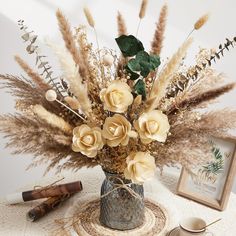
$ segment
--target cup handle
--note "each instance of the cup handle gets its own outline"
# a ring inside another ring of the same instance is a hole
[[[211,232],[207,230],[205,235],[208,236],[213,236],[215,235]]]

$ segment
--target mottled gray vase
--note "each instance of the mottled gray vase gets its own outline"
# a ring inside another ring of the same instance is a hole
[[[143,185],[133,184],[128,180],[124,179],[120,176],[116,174],[110,173],[104,171],[106,176],[105,180],[103,182],[101,189],[100,219],[101,224],[109,228],[120,230],[128,230],[133,229],[142,225],[144,220],[144,212],[145,208],[144,203],[144,192]],[[136,193],[141,197],[135,197],[128,191],[124,188],[120,188],[113,191],[113,189],[117,187],[117,185],[121,184],[120,180],[117,178],[121,178],[124,182],[126,184]]]

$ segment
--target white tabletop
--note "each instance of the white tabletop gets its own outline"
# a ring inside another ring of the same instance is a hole
[[[93,169],[82,169],[76,173],[64,173],[65,180],[62,181],[68,182],[78,180],[82,181],[84,187],[83,191],[79,193],[73,198],[67,202],[60,208],[49,214],[37,222],[32,223],[27,221],[25,216],[28,210],[40,203],[37,201],[11,206],[6,205],[2,199],[0,205],[0,236],[38,236],[49,235],[52,229],[58,228],[54,220],[63,218],[71,205],[76,198],[82,198],[88,200],[86,197],[92,194],[99,196],[100,188],[102,182],[104,178],[101,168],[95,168]],[[189,216],[196,216],[204,218],[207,223],[219,218],[222,218],[221,223],[216,224],[209,229],[215,234],[215,236],[236,236],[236,226],[235,222],[236,216],[236,194],[231,194],[227,209],[222,212],[217,211],[192,201],[176,195],[175,192],[178,178],[175,174],[165,173],[162,176],[158,175],[151,181],[144,184],[146,195],[164,206],[169,214],[170,225],[169,226],[169,230],[178,225],[181,218]],[[51,183],[55,180],[46,178],[41,181],[42,186]],[[40,183],[35,183],[24,189],[27,190]],[[55,179],[60,179],[61,176],[56,176]]]

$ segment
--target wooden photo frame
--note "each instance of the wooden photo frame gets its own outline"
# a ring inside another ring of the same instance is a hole
[[[228,139],[223,139],[213,138],[209,141],[212,143],[212,148],[213,160],[207,164],[189,171],[183,168],[180,176],[177,189],[177,193],[182,196],[193,200],[208,206],[222,211],[226,208],[229,197],[231,192],[236,170],[236,140]]]

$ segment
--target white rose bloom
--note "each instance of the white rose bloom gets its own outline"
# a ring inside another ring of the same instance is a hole
[[[75,128],[73,131],[73,139],[72,150],[76,152],[80,152],[88,157],[92,158],[96,156],[99,149],[100,150],[101,150],[104,144],[102,137],[101,130],[99,127],[91,128],[87,125],[84,124],[80,126]]]
[[[134,126],[135,128],[138,132],[140,136],[142,143],[146,144],[150,143],[154,140],[161,142],[165,142],[170,128],[170,123],[169,125],[168,117],[160,111],[158,110],[154,110],[149,112],[148,112],[141,115],[138,120],[134,121]]]
[[[103,136],[106,140],[107,145],[111,147],[115,147],[119,145],[120,144],[124,146],[128,145],[129,139],[131,137],[137,137],[137,133],[136,132],[131,130],[131,125],[129,121],[123,116],[118,114],[115,114],[114,116],[106,118],[105,122],[103,126],[102,134]]]
[[[100,97],[102,101],[103,103],[104,101],[104,109],[113,112],[122,113],[126,111],[127,111],[129,105],[131,105],[133,101],[133,96],[131,92],[131,88],[124,82],[117,80],[115,80],[110,84],[108,88],[104,89],[100,92]]]
[[[128,156],[126,160],[127,166],[124,172],[125,177],[126,179],[130,179],[133,183],[142,184],[147,180],[148,180],[154,177],[155,169],[156,169],[155,160],[153,156],[146,152],[138,152],[136,153],[132,153]]]

